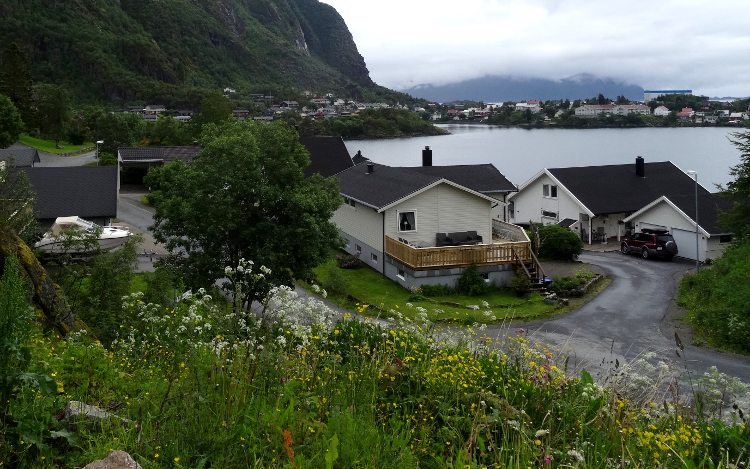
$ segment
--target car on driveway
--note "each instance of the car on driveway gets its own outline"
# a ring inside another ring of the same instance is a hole
[[[641,231],[625,237],[621,244],[621,252],[624,254],[636,253],[645,259],[653,257],[657,257],[670,260],[678,253],[678,248],[673,236],[666,230],[644,229]]]

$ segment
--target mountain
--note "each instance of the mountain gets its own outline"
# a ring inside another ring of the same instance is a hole
[[[621,95],[631,100],[643,100],[643,89],[639,86],[622,83],[609,78],[601,78],[586,74],[582,74],[557,81],[539,78],[523,78],[508,76],[487,76],[444,85],[419,85],[402,91],[416,97],[438,102],[448,102],[462,100],[481,101],[486,102],[517,101],[531,99],[551,100],[562,99],[582,99],[595,97],[600,93],[606,97],[615,98]]]
[[[73,0],[58,1],[38,0],[3,0],[0,4],[0,44],[18,43],[31,61],[33,82],[65,84],[79,100],[106,102],[154,101],[177,105],[182,101],[192,101],[196,93],[228,87],[249,92],[332,91],[355,97],[364,93],[384,94],[390,91],[375,85],[344,21],[334,8],[315,0]]]

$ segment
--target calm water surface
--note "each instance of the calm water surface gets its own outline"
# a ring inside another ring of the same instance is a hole
[[[641,155],[647,162],[671,161],[685,171],[698,170],[700,184],[713,192],[716,184],[725,184],[730,180],[729,169],[740,162],[740,153],[727,137],[740,129],[728,128],[648,128],[626,129],[536,129],[501,128],[479,125],[448,124],[440,126],[452,133],[444,136],[381,140],[352,140],[345,143],[352,156],[358,151],[375,162],[392,166],[417,166],[421,164],[421,151],[427,144],[433,149],[433,165],[492,163],[514,184],[520,185],[544,168],[634,163],[636,156]]]

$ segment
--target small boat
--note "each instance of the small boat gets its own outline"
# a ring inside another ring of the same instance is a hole
[[[76,216],[58,217],[48,232],[45,233],[41,240],[34,244],[34,248],[45,254],[85,254],[100,251],[109,251],[122,245],[132,235],[127,228],[115,226],[102,226]]]

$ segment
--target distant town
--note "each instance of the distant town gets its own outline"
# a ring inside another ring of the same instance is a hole
[[[749,119],[750,100],[718,101],[692,94],[692,90],[645,90],[643,100],[637,103],[622,96],[611,99],[602,95],[587,100],[539,100],[535,99],[490,103],[463,101],[448,103],[423,102],[416,105],[390,104],[383,102],[364,102],[336,96],[332,93],[317,95],[306,91],[297,96],[280,98],[272,95],[256,94],[246,95],[238,100],[235,89],[226,87],[222,94],[236,103],[244,101],[249,105],[234,108],[232,112],[236,119],[270,120],[292,116],[304,119],[318,120],[354,116],[365,110],[400,109],[413,111],[423,119],[436,123],[464,122],[535,127],[553,126],[566,127],[611,127],[670,126],[743,126]],[[144,106],[132,106],[121,111],[141,114],[146,121],[155,122],[159,117],[170,116],[179,121],[190,121],[197,111],[189,109],[170,109],[158,103]]]

